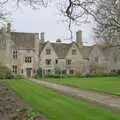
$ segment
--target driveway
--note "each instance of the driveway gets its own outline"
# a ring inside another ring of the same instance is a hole
[[[67,86],[54,83],[52,83],[45,81],[33,79],[29,80],[31,81],[38,84],[43,85],[46,87],[56,90],[57,90],[68,96],[71,96],[78,99],[82,99],[81,98],[92,102],[97,103],[101,105],[103,105],[111,108],[120,109],[120,97],[114,96],[107,94],[100,93],[91,91],[83,90],[82,90],[75,88]]]

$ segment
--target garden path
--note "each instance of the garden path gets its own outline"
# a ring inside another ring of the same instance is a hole
[[[111,95],[109,94],[100,93],[86,90],[82,90],[68,86],[58,84],[54,83],[47,82],[47,81],[32,79],[30,79],[32,82],[43,85],[46,87],[56,90],[57,90],[62,93],[68,96],[71,96],[78,99],[84,99],[94,103],[99,103],[97,104],[103,105],[107,107],[108,107],[120,110],[120,97]]]

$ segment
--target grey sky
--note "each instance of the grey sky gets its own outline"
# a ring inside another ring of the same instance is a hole
[[[12,7],[14,9],[11,9],[12,13],[13,29],[17,31],[30,32],[45,32],[45,37],[47,40],[54,41],[58,38],[60,38],[65,41],[69,41],[68,40],[70,36],[67,25],[61,21],[61,17],[60,17],[56,8],[52,5],[47,8],[42,8],[39,10],[33,10],[29,8],[25,8],[17,9]],[[85,43],[88,42],[88,44],[92,44],[93,42],[93,34],[92,29],[93,25],[91,22],[90,24],[86,24],[78,27],[74,27],[73,29],[74,37],[75,39],[75,35],[76,31],[81,30],[79,29],[83,30],[83,39]],[[10,6],[11,8],[10,4],[8,7],[8,10]]]

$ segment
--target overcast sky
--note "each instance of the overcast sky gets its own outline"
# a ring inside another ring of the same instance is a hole
[[[6,8],[10,10],[11,9],[12,14],[12,18],[13,30],[20,32],[45,32],[45,36],[46,40],[55,41],[56,41],[57,38],[59,38],[63,41],[65,41],[67,42],[70,36],[70,34],[68,30],[68,26],[64,23],[62,21],[63,18],[61,18],[56,7],[52,5],[47,8],[42,8],[39,10],[33,10],[29,8],[23,8],[17,9],[12,5],[10,5]],[[80,26],[76,26],[73,28],[74,38],[75,40],[75,35],[76,31],[81,30],[83,31],[83,39],[84,43],[92,44],[94,39],[94,35],[92,30],[93,26],[93,24],[91,23]]]

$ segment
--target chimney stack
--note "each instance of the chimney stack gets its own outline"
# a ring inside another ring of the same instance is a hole
[[[35,39],[39,39],[39,33],[35,33],[34,35]]]
[[[41,32],[40,37],[40,38],[43,43],[45,39],[44,36],[44,32]]]
[[[56,41],[56,43],[61,43],[62,42],[60,38],[59,37]]]
[[[80,29],[77,33],[76,31],[76,41],[78,45],[83,46],[82,35],[82,31]]]

